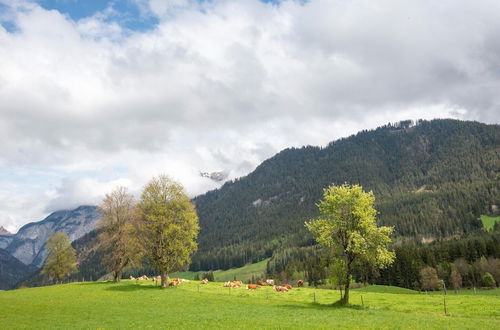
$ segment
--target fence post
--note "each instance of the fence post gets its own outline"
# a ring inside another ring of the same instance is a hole
[[[313,292],[313,303],[316,303],[316,292]]]
[[[361,294],[361,300],[363,308],[364,306],[363,296]]]
[[[444,314],[446,317],[447,313],[446,302],[446,298],[447,297],[443,296],[444,310]]]
[[[476,288],[474,286],[474,295],[476,295]]]
[[[197,288],[199,294],[200,291],[200,286],[198,283]]]

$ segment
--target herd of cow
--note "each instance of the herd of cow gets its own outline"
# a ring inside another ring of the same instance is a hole
[[[271,279],[267,279],[266,281],[258,281],[257,284],[248,284],[246,287],[247,290],[254,290],[258,289],[262,286],[273,286],[273,289],[277,292],[287,292],[292,289],[292,285],[288,284],[279,285],[275,285],[275,281]],[[243,282],[235,280],[236,281],[230,281],[224,282],[223,286],[230,288],[239,288],[243,286]],[[179,278],[175,278],[169,282],[168,286],[177,286],[184,282],[188,282],[190,281],[185,279]],[[149,280],[150,278],[146,274],[136,278],[132,276],[129,277],[130,280]],[[161,283],[161,276],[156,276],[151,278],[151,280],[155,283]],[[297,280],[297,287],[303,287],[304,282],[301,280]],[[208,284],[208,279],[204,278],[206,279],[201,280],[199,284]]]

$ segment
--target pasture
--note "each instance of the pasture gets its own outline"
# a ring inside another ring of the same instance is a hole
[[[370,287],[352,291],[351,296],[352,307],[336,307],[331,304],[338,299],[338,291],[307,288],[295,288],[287,293],[273,292],[271,287],[263,287],[252,292],[243,288],[234,289],[224,288],[220,282],[201,285],[193,281],[162,290],[151,282],[126,280],[117,284],[109,282],[86,282],[0,292],[0,329],[21,328],[49,328],[53,329],[82,328],[254,328],[367,328],[371,329],[390,328],[429,328],[500,329],[500,292],[496,290],[488,291],[496,295],[483,295],[481,290],[475,295],[446,295],[446,301],[449,315],[445,316],[443,310],[443,296],[403,291],[386,287],[376,287],[370,293]]]
[[[265,272],[267,263],[269,260],[269,258],[256,263],[250,264],[239,268],[235,268],[227,270],[221,270],[213,271],[214,277],[216,281],[221,282],[226,281],[230,281],[236,279],[241,280],[245,282],[253,278],[252,276],[261,278]],[[201,278],[204,271],[193,272],[189,271],[187,272],[182,272],[174,273],[170,276],[174,278],[178,277],[193,280],[197,274]]]

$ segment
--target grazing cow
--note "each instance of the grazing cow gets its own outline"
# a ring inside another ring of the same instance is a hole
[[[267,279],[266,282],[270,285],[275,285],[275,283],[273,279]]]
[[[268,286],[269,284],[267,282],[263,281],[258,281],[257,284],[261,286]]]
[[[256,284],[248,284],[246,288],[248,290],[254,290],[259,288],[261,287]]]
[[[274,286],[273,289],[277,292],[288,292],[288,288],[284,286]]]
[[[231,287],[234,288],[238,288],[242,286],[243,285],[242,281],[232,281],[230,284]]]
[[[169,283],[169,286],[178,286],[181,282],[177,279],[175,279]]]
[[[293,287],[289,284],[283,284],[285,285],[281,285],[289,290],[293,289],[291,288]]]
[[[299,287],[303,287],[304,282],[302,281],[304,280],[298,280],[297,283],[298,288]]]
[[[208,284],[208,279],[204,278],[206,279],[201,280],[200,283],[203,284]]]

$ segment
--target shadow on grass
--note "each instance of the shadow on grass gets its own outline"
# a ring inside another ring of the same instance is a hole
[[[126,283],[128,284],[119,284],[111,286],[105,289],[106,290],[112,291],[129,292],[137,291],[150,290],[171,290],[175,288],[162,288],[159,286],[147,285],[143,285],[131,283]]]
[[[103,285],[107,285],[115,283],[111,281],[93,281],[91,282],[83,282],[73,283],[80,286],[90,286]]]

